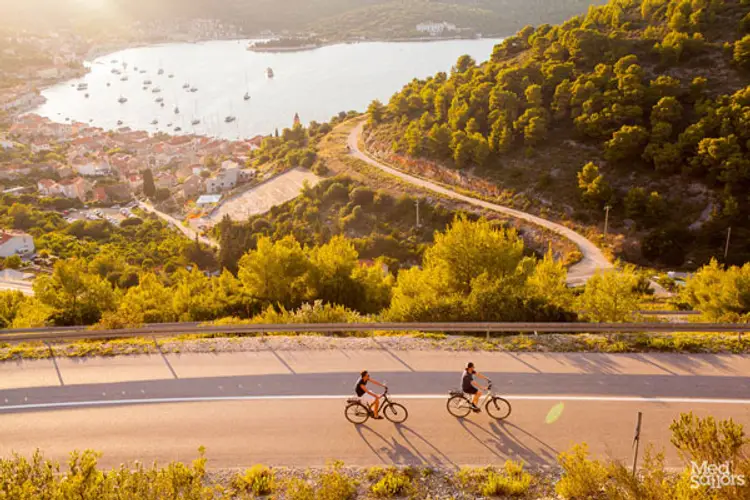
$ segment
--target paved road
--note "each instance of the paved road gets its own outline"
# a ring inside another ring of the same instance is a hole
[[[521,459],[539,466],[554,465],[555,456],[575,442],[587,441],[595,454],[628,460],[636,412],[644,412],[644,441],[667,449],[669,465],[680,463],[669,445],[668,424],[684,410],[750,423],[750,356],[463,353],[433,351],[335,350],[282,350],[213,354],[174,354],[109,358],[41,360],[0,364],[0,457],[14,450],[29,453],[39,446],[54,459],[64,459],[68,450],[89,447],[104,451],[104,465],[115,465],[127,460],[190,460],[199,445],[207,446],[211,467],[238,467],[260,462],[282,465],[318,466],[335,457],[357,465],[390,464],[476,465],[501,462],[508,458]],[[513,415],[504,423],[493,422],[483,413],[458,421],[445,411],[446,390],[457,384],[461,362],[470,357],[513,404]],[[378,379],[387,381],[395,397],[407,406],[411,414],[404,426],[377,420],[357,427],[343,420],[344,398],[351,392],[357,371],[368,367]],[[547,421],[551,408],[563,408],[558,420]]]
[[[15,290],[19,291],[26,295],[34,295],[32,283],[28,282],[8,280],[0,280],[0,290],[6,291]]]
[[[378,162],[364,153],[359,148],[358,143],[365,122],[361,122],[349,135],[348,144],[352,155],[361,160],[407,182],[463,202],[529,222],[557,233],[575,243],[584,257],[579,262],[569,268],[568,273],[568,283],[572,285],[578,285],[583,283],[594,274],[597,269],[607,269],[613,266],[598,247],[592,242],[579,233],[562,225],[531,214],[500,205],[473,198],[456,192],[443,186],[421,178],[413,176]]]
[[[180,231],[187,237],[194,241],[198,233],[192,229],[183,225],[181,221],[169,215],[158,210],[150,204],[139,200],[138,203],[139,208],[154,214],[160,218],[171,224]],[[202,236],[198,236],[198,240],[202,243],[214,248],[218,248],[219,244],[215,241],[209,238]]]

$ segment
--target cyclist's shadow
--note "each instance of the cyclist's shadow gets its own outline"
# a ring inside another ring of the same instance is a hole
[[[457,420],[464,430],[491,453],[500,459],[520,459],[527,463],[534,464],[556,464],[557,451],[534,436],[515,425],[507,422],[497,423],[491,421],[490,426],[491,431],[468,419],[462,418]],[[520,441],[509,428],[517,429],[542,445],[540,450],[536,451]],[[469,427],[471,426],[487,437],[480,436]]]
[[[381,434],[365,424],[355,426],[357,433],[362,440],[381,462],[405,465],[420,465],[424,464],[422,458],[407,447],[400,443],[393,437],[390,441]],[[374,437],[374,441],[379,441],[381,445],[378,448],[378,443],[371,442],[372,438],[368,439],[366,433],[370,434]]]

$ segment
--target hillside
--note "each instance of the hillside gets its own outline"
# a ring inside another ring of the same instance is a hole
[[[699,266],[713,257],[722,258],[728,227],[732,228],[728,262],[735,263],[750,260],[750,230],[746,229],[750,206],[747,190],[750,180],[750,160],[747,156],[750,136],[750,78],[750,3],[746,0],[615,0],[556,26],[526,27],[496,47],[489,61],[479,64],[464,55],[449,73],[409,83],[385,105],[372,103],[368,147],[392,154],[403,165],[414,165],[403,156],[418,157],[493,182],[516,193],[513,201],[554,218],[602,227],[605,205],[611,206],[609,227],[622,236],[610,240],[619,256],[637,262],[668,266]]]
[[[414,26],[427,21],[454,23],[462,31],[445,34],[472,36],[478,32],[488,35],[506,35],[529,23],[560,21],[570,15],[583,12],[592,4],[600,4],[602,0],[560,0],[553,2],[542,0],[506,0],[500,1],[476,0],[289,0],[282,2],[267,0],[197,0],[148,2],[144,0],[109,0],[105,2],[84,2],[73,0],[26,0],[22,2],[0,0],[0,6],[5,23],[20,28],[76,28],[91,33],[98,31],[121,30],[134,22],[173,21],[191,19],[217,19],[240,27],[248,34],[256,34],[266,30],[277,32],[313,32],[323,34],[329,39],[412,37],[420,35]]]

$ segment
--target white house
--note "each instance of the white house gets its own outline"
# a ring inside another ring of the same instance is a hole
[[[456,25],[450,23],[444,22],[433,22],[429,21],[416,25],[416,30],[425,33],[435,36],[441,34],[446,31],[454,32],[457,31]]]
[[[218,173],[206,180],[206,193],[211,194],[233,189],[239,183],[240,169],[236,168],[221,169]]]
[[[107,161],[103,159],[88,158],[84,157],[80,157],[73,160],[73,167],[80,175],[89,176],[105,176],[112,173],[111,167]]]
[[[15,255],[21,255],[31,253],[35,250],[34,242],[32,236],[21,231],[6,231],[4,230],[0,232],[0,257],[6,258]]]

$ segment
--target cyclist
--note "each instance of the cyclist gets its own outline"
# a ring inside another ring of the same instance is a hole
[[[472,402],[472,411],[479,412],[481,411],[477,404],[482,394],[480,390],[487,390],[487,388],[481,386],[476,382],[474,380],[474,375],[488,381],[490,380],[485,376],[476,371],[473,362],[468,362],[464,371],[463,371],[461,383],[462,391],[465,393],[473,395]]]
[[[356,395],[360,398],[363,403],[372,410],[374,419],[382,419],[383,417],[378,415],[379,405],[381,396],[369,390],[367,387],[368,382],[372,382],[374,384],[384,388],[387,386],[371,378],[367,370],[363,370],[360,374],[360,377],[357,382],[355,388]]]

